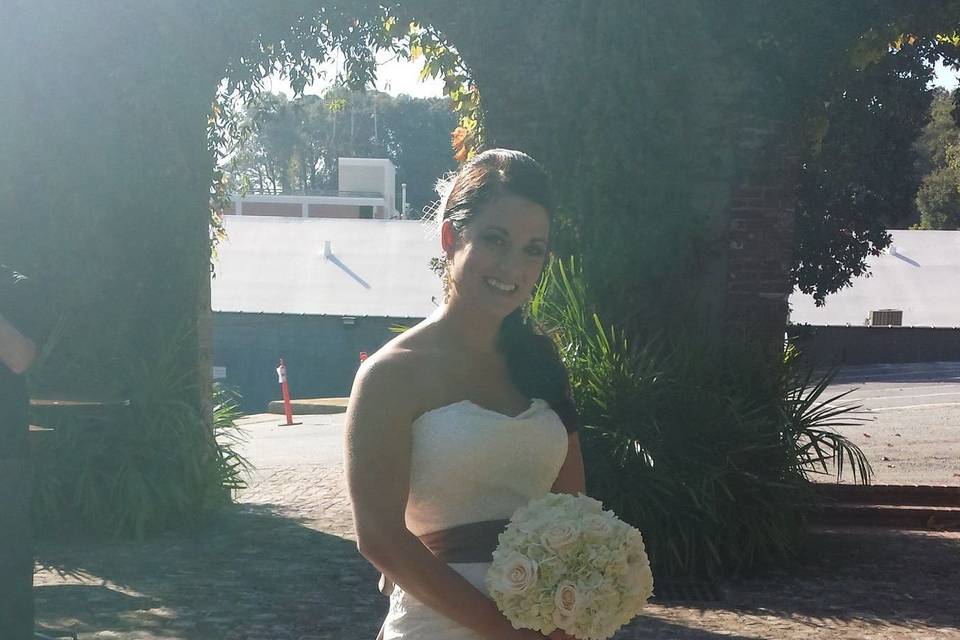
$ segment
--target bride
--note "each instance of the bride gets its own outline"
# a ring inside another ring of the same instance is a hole
[[[546,175],[538,163],[522,152],[494,148],[478,155],[461,167],[442,206],[441,244],[446,260],[444,304],[426,319],[383,346],[362,365],[356,377],[346,415],[345,468],[360,553],[383,573],[381,590],[390,596],[389,610],[380,633],[382,640],[532,640],[545,637],[536,631],[515,629],[487,595],[483,580],[500,532],[515,509],[548,492],[584,493],[584,473],[578,438],[579,418],[571,400],[566,372],[549,338],[532,331],[522,320],[522,308],[537,284],[548,255],[552,208]],[[571,638],[558,629],[548,637],[555,640]]]

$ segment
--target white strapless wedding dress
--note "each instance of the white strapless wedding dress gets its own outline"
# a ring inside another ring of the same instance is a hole
[[[405,515],[407,528],[417,536],[469,523],[509,518],[518,507],[549,492],[566,457],[568,437],[565,425],[545,400],[533,399],[529,408],[517,416],[509,416],[484,408],[465,400],[428,411],[412,422],[412,440],[410,490]],[[384,640],[479,640],[480,636],[424,605],[396,585],[390,597],[389,609],[383,628]],[[452,568],[485,593],[484,578],[490,563],[450,563]]]

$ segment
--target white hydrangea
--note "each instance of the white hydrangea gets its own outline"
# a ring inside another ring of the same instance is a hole
[[[622,521],[598,501],[583,495],[548,494],[515,511],[506,530],[500,534],[491,567],[486,577],[486,586],[499,608],[516,628],[534,629],[546,635],[558,628],[581,640],[605,640],[642,611],[653,590],[653,580],[641,533]]]

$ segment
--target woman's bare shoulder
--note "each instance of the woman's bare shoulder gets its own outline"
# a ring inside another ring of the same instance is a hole
[[[443,355],[438,346],[434,325],[427,321],[423,321],[404,331],[393,338],[370,356],[364,363],[369,369],[376,369],[381,373],[393,374],[398,373],[423,373],[422,369],[435,363]]]
[[[437,357],[438,353],[432,334],[432,327],[421,323],[397,335],[370,356],[364,363],[368,369],[376,369],[381,372],[396,372],[405,373],[407,369],[421,367]]]
[[[365,403],[374,398],[380,407],[387,407],[401,415],[415,416],[422,410],[421,405],[428,401],[425,396],[432,383],[431,374],[438,357],[437,349],[432,346],[429,335],[425,335],[415,327],[395,337],[374,353],[360,366],[355,379],[350,402],[354,404]]]

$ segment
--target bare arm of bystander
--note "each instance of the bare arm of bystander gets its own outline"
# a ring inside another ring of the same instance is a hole
[[[13,372],[19,374],[26,372],[32,364],[36,355],[36,348],[33,342],[25,336],[0,314],[0,362]]]

